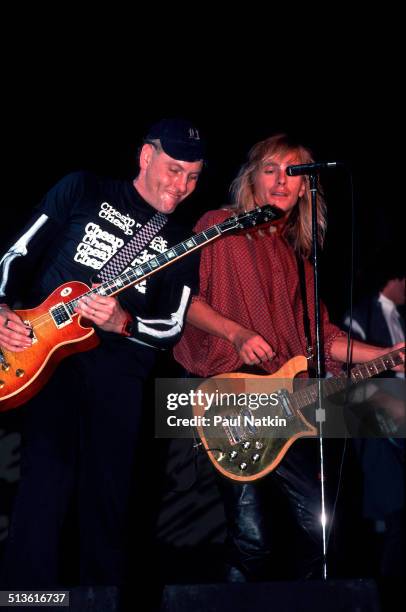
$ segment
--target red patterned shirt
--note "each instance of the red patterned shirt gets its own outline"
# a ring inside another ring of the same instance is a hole
[[[206,246],[201,253],[199,294],[192,301],[202,300],[224,316],[261,335],[275,351],[276,357],[271,361],[260,364],[269,373],[275,372],[288,360],[297,355],[306,355],[306,343],[303,320],[303,307],[296,256],[293,249],[279,233],[265,229],[250,235],[250,240],[246,234],[228,235]],[[186,370],[203,377],[239,370],[244,363],[232,343],[187,324],[182,338],[173,351],[175,358]],[[339,365],[331,360],[330,352],[331,344],[336,337],[345,334],[329,321],[327,310],[322,303],[321,309],[322,331],[327,368],[336,374]],[[307,299],[312,338],[314,342],[314,306],[312,266],[306,260],[305,265]],[[195,231],[199,232],[210,226],[223,221],[230,216],[230,210],[217,210],[206,213],[196,225]]]

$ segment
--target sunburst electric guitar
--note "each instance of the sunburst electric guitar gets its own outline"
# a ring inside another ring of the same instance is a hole
[[[227,373],[212,377],[206,380],[197,388],[196,393],[200,392],[201,401],[195,403],[193,410],[199,435],[210,460],[218,471],[229,479],[242,482],[248,482],[258,480],[276,468],[282,460],[289,448],[298,438],[318,435],[317,428],[304,417],[303,410],[316,403],[320,386],[311,380],[309,385],[293,391],[293,380],[296,375],[307,370],[307,359],[303,356],[296,356],[288,361],[273,375],[253,375],[242,373]],[[401,348],[387,353],[379,358],[362,364],[352,369],[349,378],[344,373],[338,377],[323,379],[323,397],[331,396],[346,390],[349,384],[354,385],[371,377],[391,369],[404,361],[405,348]],[[270,413],[264,420],[256,417],[256,410],[250,409],[249,404],[244,398],[253,394],[257,396],[262,393],[273,398],[274,407],[266,411]],[[282,437],[270,437],[269,426],[284,424]],[[214,417],[217,417],[218,426],[213,426]],[[238,399],[229,403],[229,397]]]
[[[92,289],[84,283],[76,281],[65,283],[57,288],[41,305],[33,309],[15,311],[32,330],[33,345],[21,352],[12,352],[0,346],[0,413],[23,404],[42,388],[60,361],[72,353],[85,351],[95,347],[99,342],[93,327],[82,325],[81,317],[74,311],[78,301],[86,295],[95,294],[112,296],[136,284],[165,267],[233,230],[247,230],[280,218],[283,213],[276,207],[266,205],[249,212],[234,216],[195,235],[153,258],[141,265],[134,267],[115,278]]]

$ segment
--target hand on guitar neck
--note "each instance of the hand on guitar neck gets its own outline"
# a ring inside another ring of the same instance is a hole
[[[356,340],[351,340],[351,364],[358,364],[376,359],[386,354],[390,351],[394,351],[400,349],[404,349],[405,343],[401,342],[391,347],[379,347]],[[331,347],[331,356],[338,361],[345,363],[347,360],[347,337],[340,337],[335,339]],[[404,372],[405,355],[404,351],[400,351],[400,356],[402,363],[392,368],[393,371],[398,372]]]
[[[405,352],[404,350],[399,352],[399,354],[403,362],[403,363],[391,369],[394,371],[397,372],[405,372]],[[404,349],[405,348],[405,344],[404,342],[400,342],[392,347],[392,350]],[[381,355],[385,354],[387,351],[387,349],[382,349]]]

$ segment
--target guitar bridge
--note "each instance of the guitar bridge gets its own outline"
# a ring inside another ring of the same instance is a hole
[[[23,321],[26,326],[30,328],[30,337],[32,341],[32,345],[38,342],[38,340],[35,334],[32,326],[29,320],[25,320]]]
[[[6,359],[2,350],[0,346],[0,366],[2,366],[6,364]]]
[[[249,437],[258,433],[256,426],[250,424],[249,419],[254,417],[250,409],[244,409],[238,414],[224,418],[222,423],[224,431],[231,446],[234,446],[245,441]]]

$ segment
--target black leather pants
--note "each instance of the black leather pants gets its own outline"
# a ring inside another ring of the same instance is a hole
[[[317,460],[317,440],[298,440],[288,451],[278,468],[261,480],[254,483],[240,484],[221,478],[220,488],[222,492],[227,520],[227,539],[228,581],[248,581],[281,578],[321,578],[322,546],[320,484],[318,476],[319,468]]]

